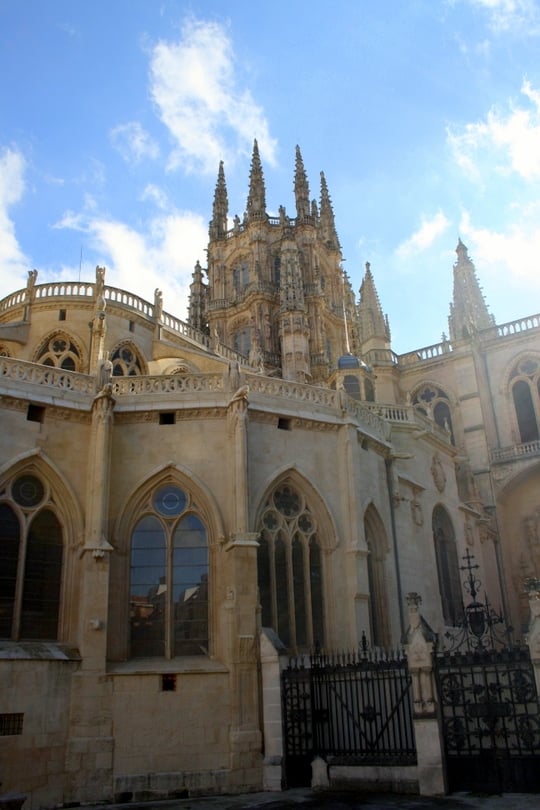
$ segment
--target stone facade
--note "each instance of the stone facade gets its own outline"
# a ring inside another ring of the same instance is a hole
[[[372,647],[398,644],[409,626],[405,594],[422,593],[424,619],[438,632],[460,621],[462,604],[460,560],[467,549],[473,554],[490,603],[504,611],[519,634],[529,618],[523,579],[540,576],[539,434],[540,315],[497,327],[487,310],[465,245],[458,244],[448,339],[399,357],[392,351],[389,324],[382,312],[371,267],[367,264],[358,302],[343,270],[331,202],[323,174],[319,204],[312,200],[299,149],[295,169],[296,216],[268,217],[262,167],[255,143],[245,216],[230,225],[224,167],[220,166],[209,233],[208,268],[194,267],[188,324],[165,312],[159,289],[152,304],[107,284],[103,267],[90,282],[38,284],[33,270],[25,288],[0,301],[0,522],[3,575],[0,608],[0,776],[3,791],[25,792],[30,809],[68,803],[247,791],[280,785],[279,699],[275,695],[280,649],[293,653],[314,647],[354,648],[365,635]]]

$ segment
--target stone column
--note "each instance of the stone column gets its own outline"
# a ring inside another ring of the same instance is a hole
[[[264,790],[275,791],[281,791],[284,783],[283,736],[283,719],[281,685],[281,669],[280,654],[284,655],[286,651],[283,645],[274,631],[268,628],[263,628],[260,637],[261,680],[261,691],[264,744],[263,784]]]
[[[70,800],[84,802],[110,799],[112,795],[113,745],[111,694],[112,686],[106,675],[107,622],[109,585],[109,558],[112,548],[107,539],[111,435],[114,400],[111,394],[110,385],[106,385],[93,401],[91,435],[88,457],[85,536],[81,554],[81,595],[79,607],[79,648],[82,660],[79,671],[73,676],[72,687],[69,736],[66,754],[66,766],[70,787]]]
[[[409,625],[405,635],[405,646],[408,662],[408,667],[412,678],[414,726],[417,752],[417,766],[419,794],[429,796],[444,795],[447,791],[444,763],[444,746],[437,709],[433,669],[433,652],[436,636],[419,612],[421,597],[415,593],[408,593],[407,598]]]
[[[257,562],[258,534],[248,531],[249,520],[247,431],[248,415],[248,388],[244,385],[235,392],[228,406],[228,418],[231,480],[232,522],[233,529],[225,547],[229,585],[226,605],[228,612],[228,651],[232,704],[230,738],[230,762],[232,783],[236,790],[242,789],[251,790],[262,782],[262,760],[261,753],[262,739],[259,714],[259,696],[257,626],[258,593],[257,584]]]

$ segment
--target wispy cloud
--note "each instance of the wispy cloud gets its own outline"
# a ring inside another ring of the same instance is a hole
[[[507,283],[511,280],[523,286],[523,290],[537,295],[540,288],[540,276],[538,268],[538,257],[540,253],[540,230],[539,217],[533,215],[519,219],[505,228],[499,230],[474,225],[470,212],[464,211],[460,224],[460,234],[469,247],[478,267],[482,267],[482,274],[485,279],[490,277]],[[535,311],[539,308],[531,303],[524,311]]]
[[[490,26],[494,32],[506,32],[511,29],[518,29],[529,34],[538,33],[539,17],[539,10],[536,0],[468,0],[472,5],[482,9],[487,13]]]
[[[189,291],[195,260],[199,257],[204,263],[204,251],[207,241],[207,225],[201,216],[168,208],[168,212],[161,213],[147,222],[141,229],[137,230],[124,222],[108,218],[91,211],[78,213],[68,212],[53,226],[60,229],[72,229],[86,233],[87,246],[99,257],[97,261],[107,267],[107,284],[129,290],[137,289],[137,293],[148,300],[153,300],[154,291],[158,286],[163,292],[165,308],[184,317]]]
[[[14,278],[23,280],[29,268],[29,263],[20,246],[16,235],[14,223],[9,210],[22,199],[25,191],[25,176],[26,162],[22,153],[15,148],[5,148],[0,151],[0,277],[9,283],[9,290],[2,290],[2,294],[6,294],[19,286]]]
[[[455,160],[473,179],[480,180],[485,179],[492,174],[494,168],[500,173],[514,172],[526,180],[537,180],[540,176],[540,93],[525,79],[521,88],[521,94],[528,101],[520,106],[514,102],[510,102],[506,110],[491,109],[484,120],[468,124],[461,130],[448,129],[447,138]]]
[[[110,135],[111,141],[126,162],[133,162],[138,163],[144,158],[154,159],[158,157],[159,153],[159,147],[157,143],[142,126],[139,122],[135,121],[117,125],[111,130]]]
[[[232,162],[236,153],[250,150],[253,139],[257,137],[262,157],[271,164],[275,163],[276,141],[270,135],[269,126],[262,107],[256,103],[249,89],[241,84],[242,70],[236,59],[232,42],[225,27],[217,23],[191,19],[184,24],[180,42],[159,42],[153,49],[151,56],[151,93],[161,119],[172,135],[175,145],[169,157],[169,169],[180,167],[187,171],[200,170],[214,174],[220,158]]]
[[[399,245],[396,251],[397,255],[401,258],[407,258],[411,256],[419,254],[430,248],[435,241],[448,227],[450,222],[440,209],[434,216],[428,219],[423,217],[420,226],[416,232],[412,234],[409,238]]]

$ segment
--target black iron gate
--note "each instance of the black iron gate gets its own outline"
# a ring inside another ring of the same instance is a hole
[[[483,650],[437,654],[436,665],[439,699],[441,708],[449,791],[470,790],[493,792],[532,792],[540,790],[540,708],[536,689],[534,673],[527,648],[511,648],[500,650]]]
[[[310,785],[312,759],[318,755],[335,764],[415,764],[416,758],[409,677],[405,655],[400,654],[376,656],[363,652],[350,654],[319,654],[292,659],[283,673],[283,699],[285,766],[288,787]]]
[[[479,567],[474,561],[474,555],[467,549],[461,569],[467,574],[463,585],[470,596],[470,603],[464,606],[462,620],[444,637],[449,649],[438,653],[434,659],[442,718],[448,784],[450,792],[463,789],[493,792],[513,791],[515,792],[540,791],[540,708],[533,667],[527,647],[512,645],[512,628],[508,626],[503,616],[495,612],[486,596],[483,604],[478,598],[481,584],[475,573]]]

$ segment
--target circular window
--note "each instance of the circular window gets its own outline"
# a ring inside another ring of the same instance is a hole
[[[274,492],[274,504],[279,512],[286,517],[292,517],[298,515],[301,510],[300,500],[298,495],[289,485],[285,485]]]
[[[161,514],[165,516],[177,516],[183,512],[187,503],[187,496],[181,489],[173,485],[168,485],[160,488],[155,494],[153,501],[155,509]]]
[[[17,478],[12,485],[12,495],[16,503],[23,507],[29,508],[37,506],[43,499],[44,495],[44,488],[42,482],[35,476],[27,474]]]

